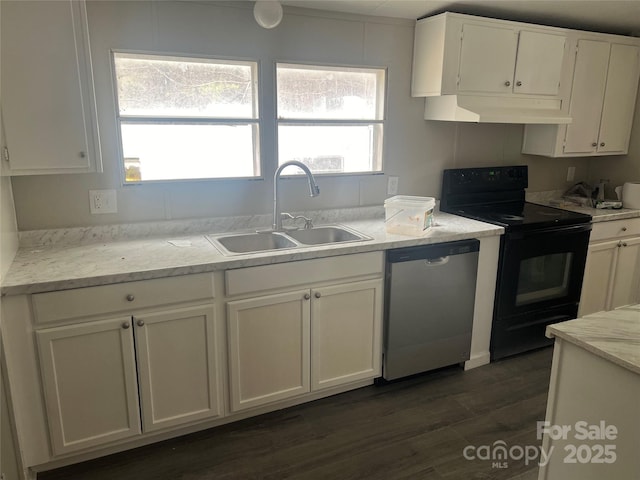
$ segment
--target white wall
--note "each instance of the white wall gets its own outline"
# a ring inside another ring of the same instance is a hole
[[[410,85],[414,22],[401,20],[326,13],[303,9],[285,9],[284,21],[274,30],[264,30],[257,25],[252,14],[253,2],[207,2],[139,1],[97,2],[88,2],[88,11],[104,166],[104,174],[15,177],[13,183],[19,230],[85,225],[269,212],[271,203],[271,180],[275,167],[275,121],[264,124],[262,143],[264,179],[248,181],[205,181],[121,187],[116,145],[116,130],[109,50],[113,48],[254,58],[261,61],[261,102],[265,118],[274,118],[273,65],[275,61],[289,61],[382,66],[388,68],[388,121],[385,136],[384,175],[366,175],[320,179],[321,195],[314,199],[307,197],[304,180],[286,180],[283,190],[283,208],[293,210],[365,205],[381,205],[386,197],[386,175],[400,176],[400,194],[439,196],[443,168],[527,163],[530,167],[530,191],[567,188],[566,170],[571,164],[577,167],[576,180],[586,179],[588,164],[575,160],[547,159],[520,154],[523,128],[517,125],[486,125],[427,122],[422,119],[423,99],[410,97]],[[89,215],[88,189],[116,188],[119,214]]]

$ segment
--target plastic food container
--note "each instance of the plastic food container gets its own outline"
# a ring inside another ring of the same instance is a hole
[[[435,207],[435,198],[431,197],[407,196],[398,195],[387,199],[384,203],[385,211],[385,223],[386,231],[390,233],[414,236],[420,236],[428,232],[432,225],[433,221],[433,211]]]

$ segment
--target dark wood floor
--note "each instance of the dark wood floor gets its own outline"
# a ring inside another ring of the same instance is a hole
[[[472,479],[533,480],[537,478],[537,465],[510,460],[507,468],[492,468],[491,461],[467,460],[462,455],[466,445],[490,445],[501,439],[511,446],[540,445],[535,433],[536,421],[544,419],[551,362],[552,348],[545,348],[465,372],[456,367],[380,386],[372,386],[310,403],[92,461],[39,474],[38,480],[105,480],[320,479],[340,480],[355,479],[468,480]]]

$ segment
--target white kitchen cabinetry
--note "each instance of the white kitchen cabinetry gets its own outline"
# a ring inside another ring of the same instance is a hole
[[[227,271],[227,291],[243,294],[278,288],[301,285],[281,292],[227,302],[228,322],[231,411],[238,411],[328,388],[377,377],[381,372],[381,341],[383,284],[382,277],[383,267],[382,254],[376,252]]]
[[[101,161],[85,2],[76,0],[63,1],[2,1],[1,49],[2,63],[1,95],[10,175],[62,173],[78,173],[101,171]]]
[[[152,313],[136,314],[133,318],[135,326],[135,341],[138,364],[138,377],[142,409],[143,431],[149,432],[213,417],[221,415],[221,406],[219,399],[219,383],[216,358],[215,316],[211,304]]]
[[[317,390],[343,384],[349,382],[379,376],[381,351],[380,328],[382,316],[382,307],[383,287],[382,280],[372,280],[312,289],[311,294],[311,340],[311,389]]]
[[[434,96],[454,94],[492,94],[558,97],[565,53],[566,38],[560,29],[449,13],[436,16],[419,20],[416,26],[412,84],[412,96]]]
[[[228,302],[229,361],[231,390],[231,409],[236,411],[310,392],[309,362],[310,358],[310,313],[308,305],[309,291],[297,291],[232,302]]]
[[[573,120],[571,124],[559,126],[547,125],[526,125],[522,153],[556,157],[610,155],[627,153],[634,112],[640,69],[639,47],[637,39],[627,39],[627,43],[622,43],[620,39],[612,40],[603,35],[598,37],[578,39],[575,48],[575,65],[573,73],[569,112]]]
[[[633,366],[633,349],[632,325],[640,315],[640,310],[630,308],[584,319],[584,331],[580,333],[580,327],[568,327],[563,331],[563,323],[556,326],[555,340],[548,393],[546,416],[547,428],[542,438],[542,451],[549,453],[547,461],[541,463],[537,480],[581,480],[632,479],[637,478],[640,465],[637,446],[640,442],[640,422],[638,422],[640,390],[640,376]],[[611,330],[618,339],[618,347],[605,332]],[[587,335],[588,331],[594,331],[593,336]],[[612,428],[616,429],[614,438]]]
[[[131,332],[131,317],[122,317],[109,320],[42,330],[36,333],[40,355],[43,384],[53,450],[57,455],[140,434],[140,424],[134,347]]]
[[[156,309],[150,310],[150,302],[200,301],[213,295],[211,277],[207,275],[184,276],[185,286],[176,278],[155,280],[33,295],[36,324],[68,323],[72,324],[36,330],[44,393],[50,436],[54,454],[59,455],[102,445],[121,439],[222,415],[218,372],[215,316],[212,303]],[[129,303],[129,312],[104,320],[94,320],[94,315],[102,315],[111,298],[115,300],[110,307],[115,313]],[[174,291],[169,298],[160,296],[167,288]],[[146,310],[136,310],[136,299]],[[103,298],[102,302],[91,302],[95,298]]]
[[[581,317],[595,312],[612,310],[621,306],[640,302],[640,219],[631,219],[598,223],[594,224],[589,246],[578,315]]]

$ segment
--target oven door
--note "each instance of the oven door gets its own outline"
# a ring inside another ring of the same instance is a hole
[[[572,226],[557,227],[529,232],[507,233],[503,238],[503,246],[496,299],[496,317],[501,318],[525,314],[533,311],[551,309],[562,305],[573,304],[577,306],[580,296],[590,233],[591,223]]]

